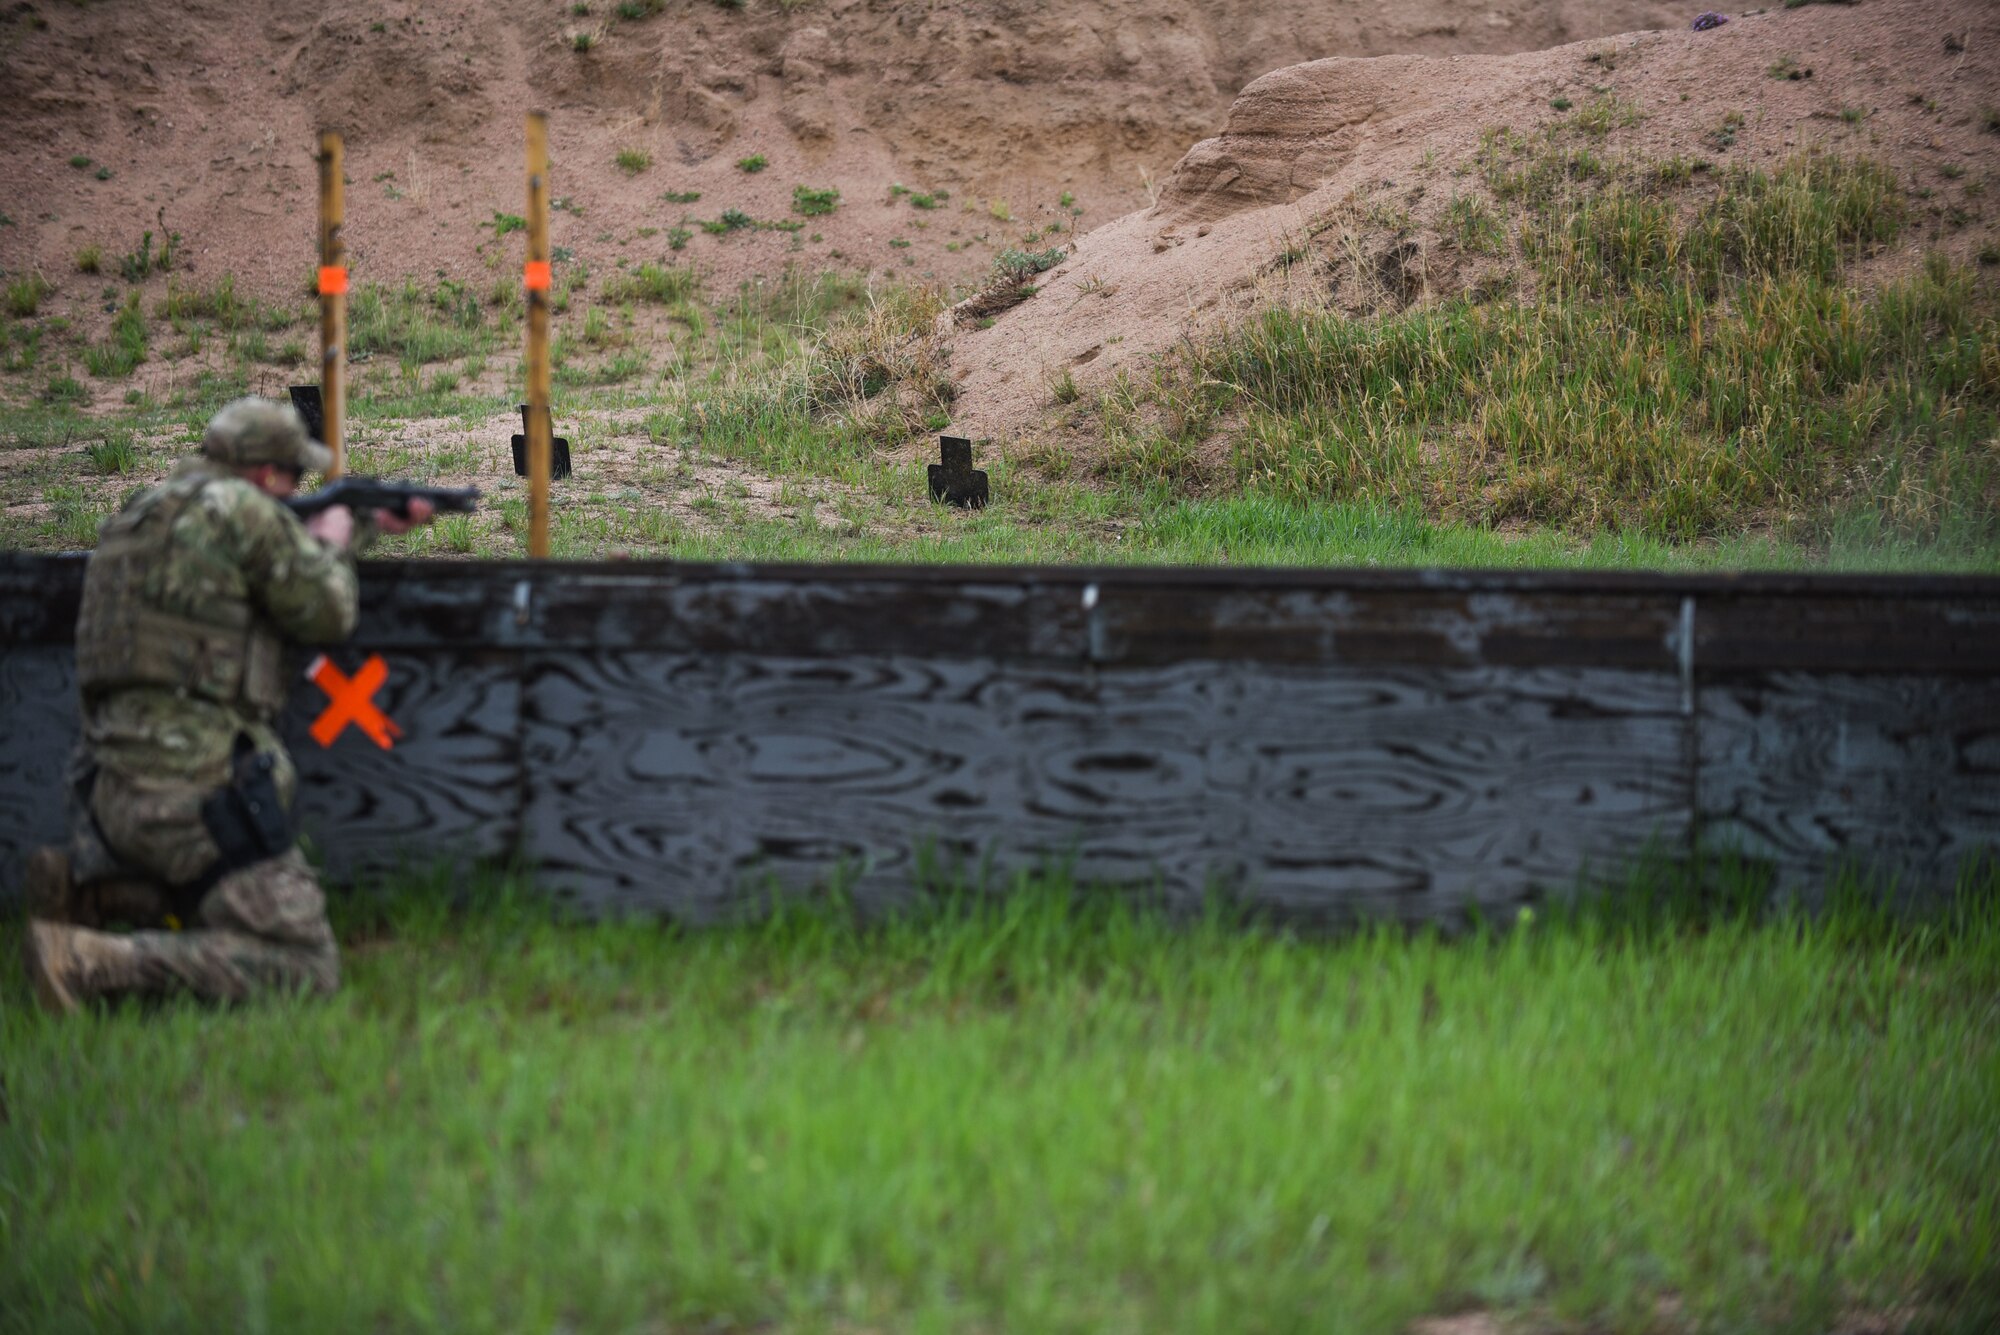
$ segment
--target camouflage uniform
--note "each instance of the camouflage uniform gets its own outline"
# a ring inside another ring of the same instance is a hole
[[[91,886],[113,888],[126,916],[162,918],[161,908],[177,907],[188,931],[143,931],[115,938],[89,932],[67,937],[88,947],[69,989],[80,996],[185,991],[208,999],[235,1000],[269,988],[333,991],[338,985],[338,955],[316,878],[283,828],[275,841],[228,866],[204,809],[261,757],[283,810],[290,810],[297,775],[272,725],[288,688],[287,643],[336,642],[352,632],[358,611],[353,557],[312,537],[289,509],[235,472],[235,466],[269,462],[301,470],[324,467],[326,458],[292,408],[246,399],[226,407],[208,427],[202,458],[184,460],[165,482],[138,495],[104,525],[86,575],[76,649],[84,731],[73,764],[71,860],[78,902],[92,905]]]

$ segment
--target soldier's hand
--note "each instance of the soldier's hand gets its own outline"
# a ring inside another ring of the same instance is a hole
[[[378,509],[375,513],[375,522],[379,531],[386,534],[400,533],[429,522],[435,514],[435,505],[430,501],[419,496],[409,500],[407,517],[402,517],[387,509]]]
[[[305,529],[320,541],[337,550],[343,550],[350,546],[354,535],[355,523],[352,511],[344,505],[333,505],[315,514],[305,522]]]

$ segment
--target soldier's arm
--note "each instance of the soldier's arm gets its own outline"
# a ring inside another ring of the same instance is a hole
[[[333,547],[312,536],[290,511],[273,499],[252,491],[234,516],[239,555],[252,598],[288,637],[302,643],[332,643],[352,634],[358,615],[358,584],[352,551]],[[357,525],[357,547],[364,533]]]

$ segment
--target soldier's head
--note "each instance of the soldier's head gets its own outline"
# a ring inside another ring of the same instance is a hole
[[[247,397],[227,404],[208,424],[202,442],[203,453],[270,494],[281,497],[292,494],[303,472],[324,470],[332,458],[329,449],[311,438],[302,416],[289,404],[257,397]]]

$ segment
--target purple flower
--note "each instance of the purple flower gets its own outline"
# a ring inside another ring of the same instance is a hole
[[[1696,31],[1704,31],[1721,26],[1729,21],[1727,16],[1718,12],[1708,11],[1699,15],[1692,21],[1692,28]]]

